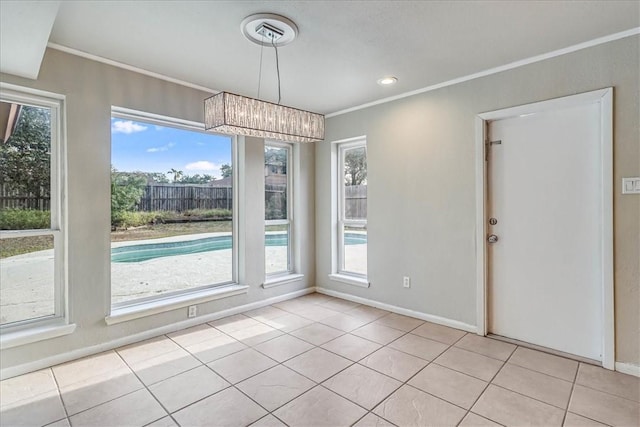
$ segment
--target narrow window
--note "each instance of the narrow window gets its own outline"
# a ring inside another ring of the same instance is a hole
[[[363,278],[367,278],[367,161],[366,140],[339,144],[338,149],[338,219],[338,273],[357,276]]]
[[[112,156],[111,163],[111,302],[114,308],[142,303],[159,298],[168,298],[206,288],[233,283],[235,277],[234,270],[235,261],[233,215],[234,208],[233,185],[233,142],[231,137],[206,133],[196,124],[148,115],[135,115],[114,109],[111,121]]]
[[[293,203],[291,196],[291,168],[292,146],[289,144],[269,142],[265,146],[265,269],[267,276],[287,274],[293,271],[291,249],[292,209]]]
[[[3,332],[9,328],[20,327],[64,317],[64,255],[63,212],[62,205],[64,184],[62,138],[60,130],[62,101],[23,93],[1,91],[0,96],[0,326]]]

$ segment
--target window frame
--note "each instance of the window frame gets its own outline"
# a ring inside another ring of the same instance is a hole
[[[227,289],[237,287],[239,274],[238,210],[239,192],[237,168],[238,152],[237,137],[214,132],[206,131],[203,123],[176,118],[112,105],[110,119],[115,118],[129,120],[155,125],[196,132],[208,135],[212,134],[230,138],[231,142],[232,188],[233,199],[232,212],[232,277],[230,281],[203,285],[191,288],[169,292],[155,296],[145,297],[116,303],[112,303],[112,290],[111,273],[109,280],[109,315],[107,319],[117,317],[131,318],[143,317],[129,313],[137,311],[151,311],[154,315],[158,306],[164,305],[171,306],[176,305],[181,306],[192,297],[195,301],[201,299],[205,301],[216,299]],[[125,320],[110,320],[106,323],[118,323]],[[109,255],[111,252],[111,246],[109,246]],[[111,272],[111,260],[109,264]]]
[[[266,226],[284,225],[288,225],[288,234],[287,239],[288,243],[287,254],[287,270],[274,272],[270,273],[266,273],[266,256],[265,259],[265,277],[267,280],[291,275],[295,273],[294,250],[294,241],[293,237],[294,233],[294,222],[293,177],[294,173],[293,158],[293,154],[294,144],[285,142],[269,140],[265,140],[264,145],[265,152],[268,147],[287,150],[287,191],[286,195],[287,205],[287,219],[273,220],[268,220],[265,218],[265,239],[266,239]],[[265,252],[267,248],[265,240]],[[266,217],[266,205],[265,207],[265,217]],[[265,192],[266,190],[266,181],[265,183]]]
[[[336,143],[337,149],[337,189],[336,193],[337,197],[337,223],[336,238],[337,247],[335,248],[337,256],[337,264],[334,270],[338,275],[350,277],[366,282],[368,277],[368,264],[367,267],[367,274],[363,274],[345,269],[345,228],[350,226],[367,228],[368,219],[347,219],[345,209],[345,171],[345,153],[350,150],[360,148],[364,148],[367,154],[366,136],[352,139]]]
[[[67,265],[67,234],[66,195],[67,189],[66,176],[67,172],[66,157],[66,107],[64,95],[8,84],[0,82],[0,100],[4,102],[16,103],[27,106],[46,108],[50,110],[51,139],[50,144],[50,225],[48,229],[0,230],[0,240],[23,237],[52,236],[53,240],[54,266],[53,271],[54,305],[54,313],[46,316],[22,320],[6,324],[0,326],[0,334],[8,345],[3,347],[10,347],[72,332],[74,328],[66,328],[64,332],[54,330],[55,328],[69,324],[68,284]],[[29,334],[36,333],[33,337],[27,337],[23,334]],[[19,341],[13,345],[8,341]]]

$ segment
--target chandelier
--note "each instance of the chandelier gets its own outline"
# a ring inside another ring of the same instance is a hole
[[[241,26],[244,35],[250,40],[262,46],[271,46],[275,49],[278,80],[279,103],[273,103],[228,92],[221,92],[204,100],[205,130],[229,134],[250,136],[294,142],[315,142],[324,140],[324,115],[280,105],[280,84],[278,54],[277,47],[292,42],[297,34],[297,27],[293,22],[279,15],[267,14],[258,14],[246,17]],[[259,97],[260,80],[259,76],[258,91]]]

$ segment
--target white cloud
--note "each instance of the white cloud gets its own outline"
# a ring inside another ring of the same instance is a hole
[[[196,161],[185,165],[185,170],[194,171],[212,171],[219,170],[219,165],[217,165],[211,162],[207,161]]]
[[[128,121],[123,120],[119,120],[112,123],[111,129],[112,133],[120,133],[129,134],[137,132],[146,131],[147,127],[134,122],[130,120]]]
[[[156,125],[154,127],[156,131],[161,131],[165,128],[164,127]]]
[[[151,153],[168,151],[171,147],[175,146],[175,143],[169,143],[163,146],[148,148],[146,151],[146,152]]]

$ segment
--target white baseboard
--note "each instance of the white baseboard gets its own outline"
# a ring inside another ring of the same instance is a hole
[[[622,373],[631,375],[636,377],[640,377],[640,366],[628,363],[616,362],[615,365],[615,370]]]
[[[196,318],[175,323],[89,347],[86,347],[0,370],[0,380],[6,379],[102,352],[166,334],[236,314],[259,308],[315,292],[321,293],[396,313],[413,317],[423,320],[473,333],[477,332],[476,326],[450,319],[403,308],[360,297],[319,287],[309,287],[301,290],[240,306]],[[634,376],[640,377],[640,366],[628,363],[616,362],[615,367],[616,371]]]
[[[70,351],[23,364],[10,367],[0,370],[0,380],[2,380],[49,367],[116,348],[177,331],[232,315],[237,314],[308,294],[315,291],[314,286],[293,292],[221,311],[175,323],[113,340],[103,343]]]
[[[316,292],[362,304],[378,308],[399,314],[413,317],[434,323],[473,333],[477,333],[477,329],[475,325],[471,325],[466,323],[438,316],[424,313],[372,300],[348,294],[319,287],[316,287]]]

